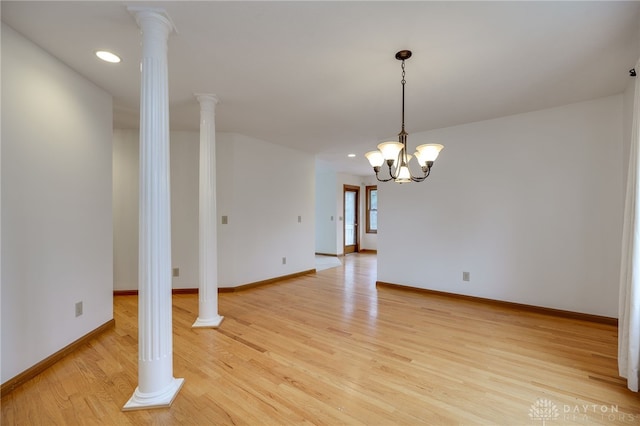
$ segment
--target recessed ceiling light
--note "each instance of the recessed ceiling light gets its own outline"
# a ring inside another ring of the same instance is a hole
[[[96,51],[96,56],[102,60],[108,62],[113,63],[117,63],[121,62],[121,61],[120,57],[111,52],[102,50],[100,51]]]
[[[357,156],[356,155],[356,154],[351,153],[347,155],[349,156],[348,157],[352,158]]]

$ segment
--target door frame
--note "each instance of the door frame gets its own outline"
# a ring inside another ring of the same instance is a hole
[[[360,187],[353,185],[348,185],[344,184],[343,187],[343,194],[342,198],[343,206],[343,221],[342,225],[343,235],[343,254],[345,255],[349,253],[359,252],[359,230],[360,208]],[[356,192],[355,203],[355,243],[353,246],[353,250],[351,250],[351,246],[346,246],[346,207],[345,198],[346,192]],[[348,253],[347,251],[347,247],[350,247]]]

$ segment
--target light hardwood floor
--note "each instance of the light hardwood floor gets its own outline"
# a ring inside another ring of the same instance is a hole
[[[2,399],[2,425],[150,424],[177,425],[240,424],[358,424],[379,425],[402,424],[470,424],[527,425],[598,424],[640,425],[640,400],[616,374],[616,329],[612,326],[561,318],[480,303],[375,286],[375,255],[347,255],[344,266],[242,292],[219,294],[219,312],[226,317],[220,329],[191,329],[198,307],[197,295],[174,295],[174,374],[186,380],[171,408],[129,412],[120,411],[137,385],[137,296],[115,297],[115,330],[109,331]]]

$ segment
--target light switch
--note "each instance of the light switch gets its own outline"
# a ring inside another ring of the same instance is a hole
[[[222,223],[224,225],[228,224],[228,216],[222,216],[221,224]]]

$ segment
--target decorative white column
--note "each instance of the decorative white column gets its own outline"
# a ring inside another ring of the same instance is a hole
[[[138,386],[122,410],[144,409],[170,406],[183,383],[183,379],[173,378],[172,329],[171,250],[170,195],[169,138],[167,40],[174,27],[168,15],[162,9],[139,7],[129,7],[141,30],[142,37],[140,123],[139,265],[138,328]]]
[[[200,327],[217,328],[224,318],[218,314],[218,284],[217,241],[216,181],[216,155],[215,132],[215,107],[219,100],[214,94],[196,94],[196,98],[200,103],[200,143],[199,166],[199,315],[192,327]]]

